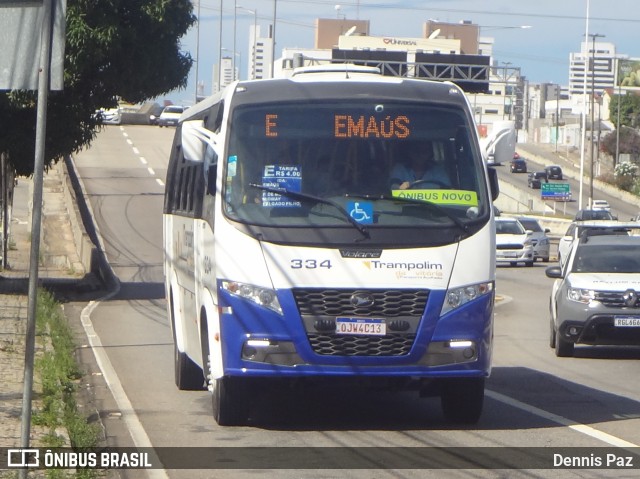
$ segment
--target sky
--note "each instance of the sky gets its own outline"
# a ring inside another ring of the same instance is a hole
[[[273,22],[275,8],[276,24],[276,52],[278,57],[283,47],[314,48],[315,18],[339,18],[369,20],[371,36],[421,37],[423,24],[430,19],[454,23],[467,19],[481,26],[481,36],[494,37],[493,55],[498,64],[510,62],[512,67],[520,67],[521,73],[531,83],[547,82],[568,85],[570,52],[578,52],[587,30],[591,34],[605,35],[597,40],[615,44],[616,52],[634,58],[640,57],[640,9],[638,0],[370,0],[350,1],[308,0],[221,0],[194,0],[194,14],[199,15],[199,26],[194,26],[181,41],[182,49],[189,52],[197,63],[191,71],[187,88],[170,94],[165,97],[175,103],[193,104],[196,90],[196,72],[198,81],[204,83],[205,94],[211,94],[213,65],[218,62],[221,24],[223,56],[231,56],[234,44],[234,4],[235,8],[235,39],[236,61],[241,68],[240,79],[246,79],[249,50],[249,31],[255,20],[265,33]]]

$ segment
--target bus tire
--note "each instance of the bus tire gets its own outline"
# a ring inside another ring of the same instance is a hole
[[[179,390],[204,390],[204,375],[202,369],[189,358],[186,353],[180,352],[174,343],[174,357],[175,383]]]
[[[175,383],[179,390],[203,390],[205,386],[203,370],[195,363],[191,360],[185,352],[181,352],[178,347],[175,333],[176,325],[174,315],[174,306],[172,290],[169,298],[170,314],[170,319],[172,323],[173,340],[174,348],[174,373]]]
[[[223,377],[211,381],[212,387],[212,397],[213,415],[216,422],[221,426],[234,426],[246,424],[248,417],[248,405],[246,380],[230,377]]]
[[[484,388],[485,382],[484,378],[452,378],[448,379],[444,379],[441,388],[441,405],[445,419],[449,422],[457,424],[473,424],[477,423],[481,415],[484,401]]]

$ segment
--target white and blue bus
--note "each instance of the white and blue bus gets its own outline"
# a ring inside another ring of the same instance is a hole
[[[299,72],[290,78],[239,82],[185,111],[178,125],[168,168],[164,209],[165,277],[168,310],[175,348],[175,378],[178,389],[211,389],[214,417],[220,425],[242,424],[249,418],[252,402],[259,400],[259,389],[251,387],[269,380],[337,380],[346,377],[440,396],[445,419],[459,423],[476,423],[482,412],[485,381],[491,370],[495,273],[495,235],[492,202],[498,194],[497,177],[483,160],[471,108],[463,92],[452,83],[382,76],[365,68],[342,67],[342,71]],[[415,155],[426,155],[448,179],[421,178],[399,187],[393,184],[393,172]]]

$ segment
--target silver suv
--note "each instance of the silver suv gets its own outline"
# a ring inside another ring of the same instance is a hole
[[[559,357],[573,357],[575,344],[602,345],[640,345],[640,236],[614,235],[583,236],[574,242],[571,252],[564,266],[551,266],[546,269],[546,276],[555,279],[550,298],[550,345]]]

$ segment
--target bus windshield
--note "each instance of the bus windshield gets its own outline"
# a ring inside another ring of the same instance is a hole
[[[299,102],[237,106],[233,111],[223,174],[223,192],[225,213],[233,220],[249,224],[282,227],[353,227],[354,222],[370,228],[385,228],[450,225],[460,226],[489,214],[490,205],[484,180],[483,165],[478,151],[473,149],[472,128],[462,109],[414,102],[353,101],[303,103]]]

